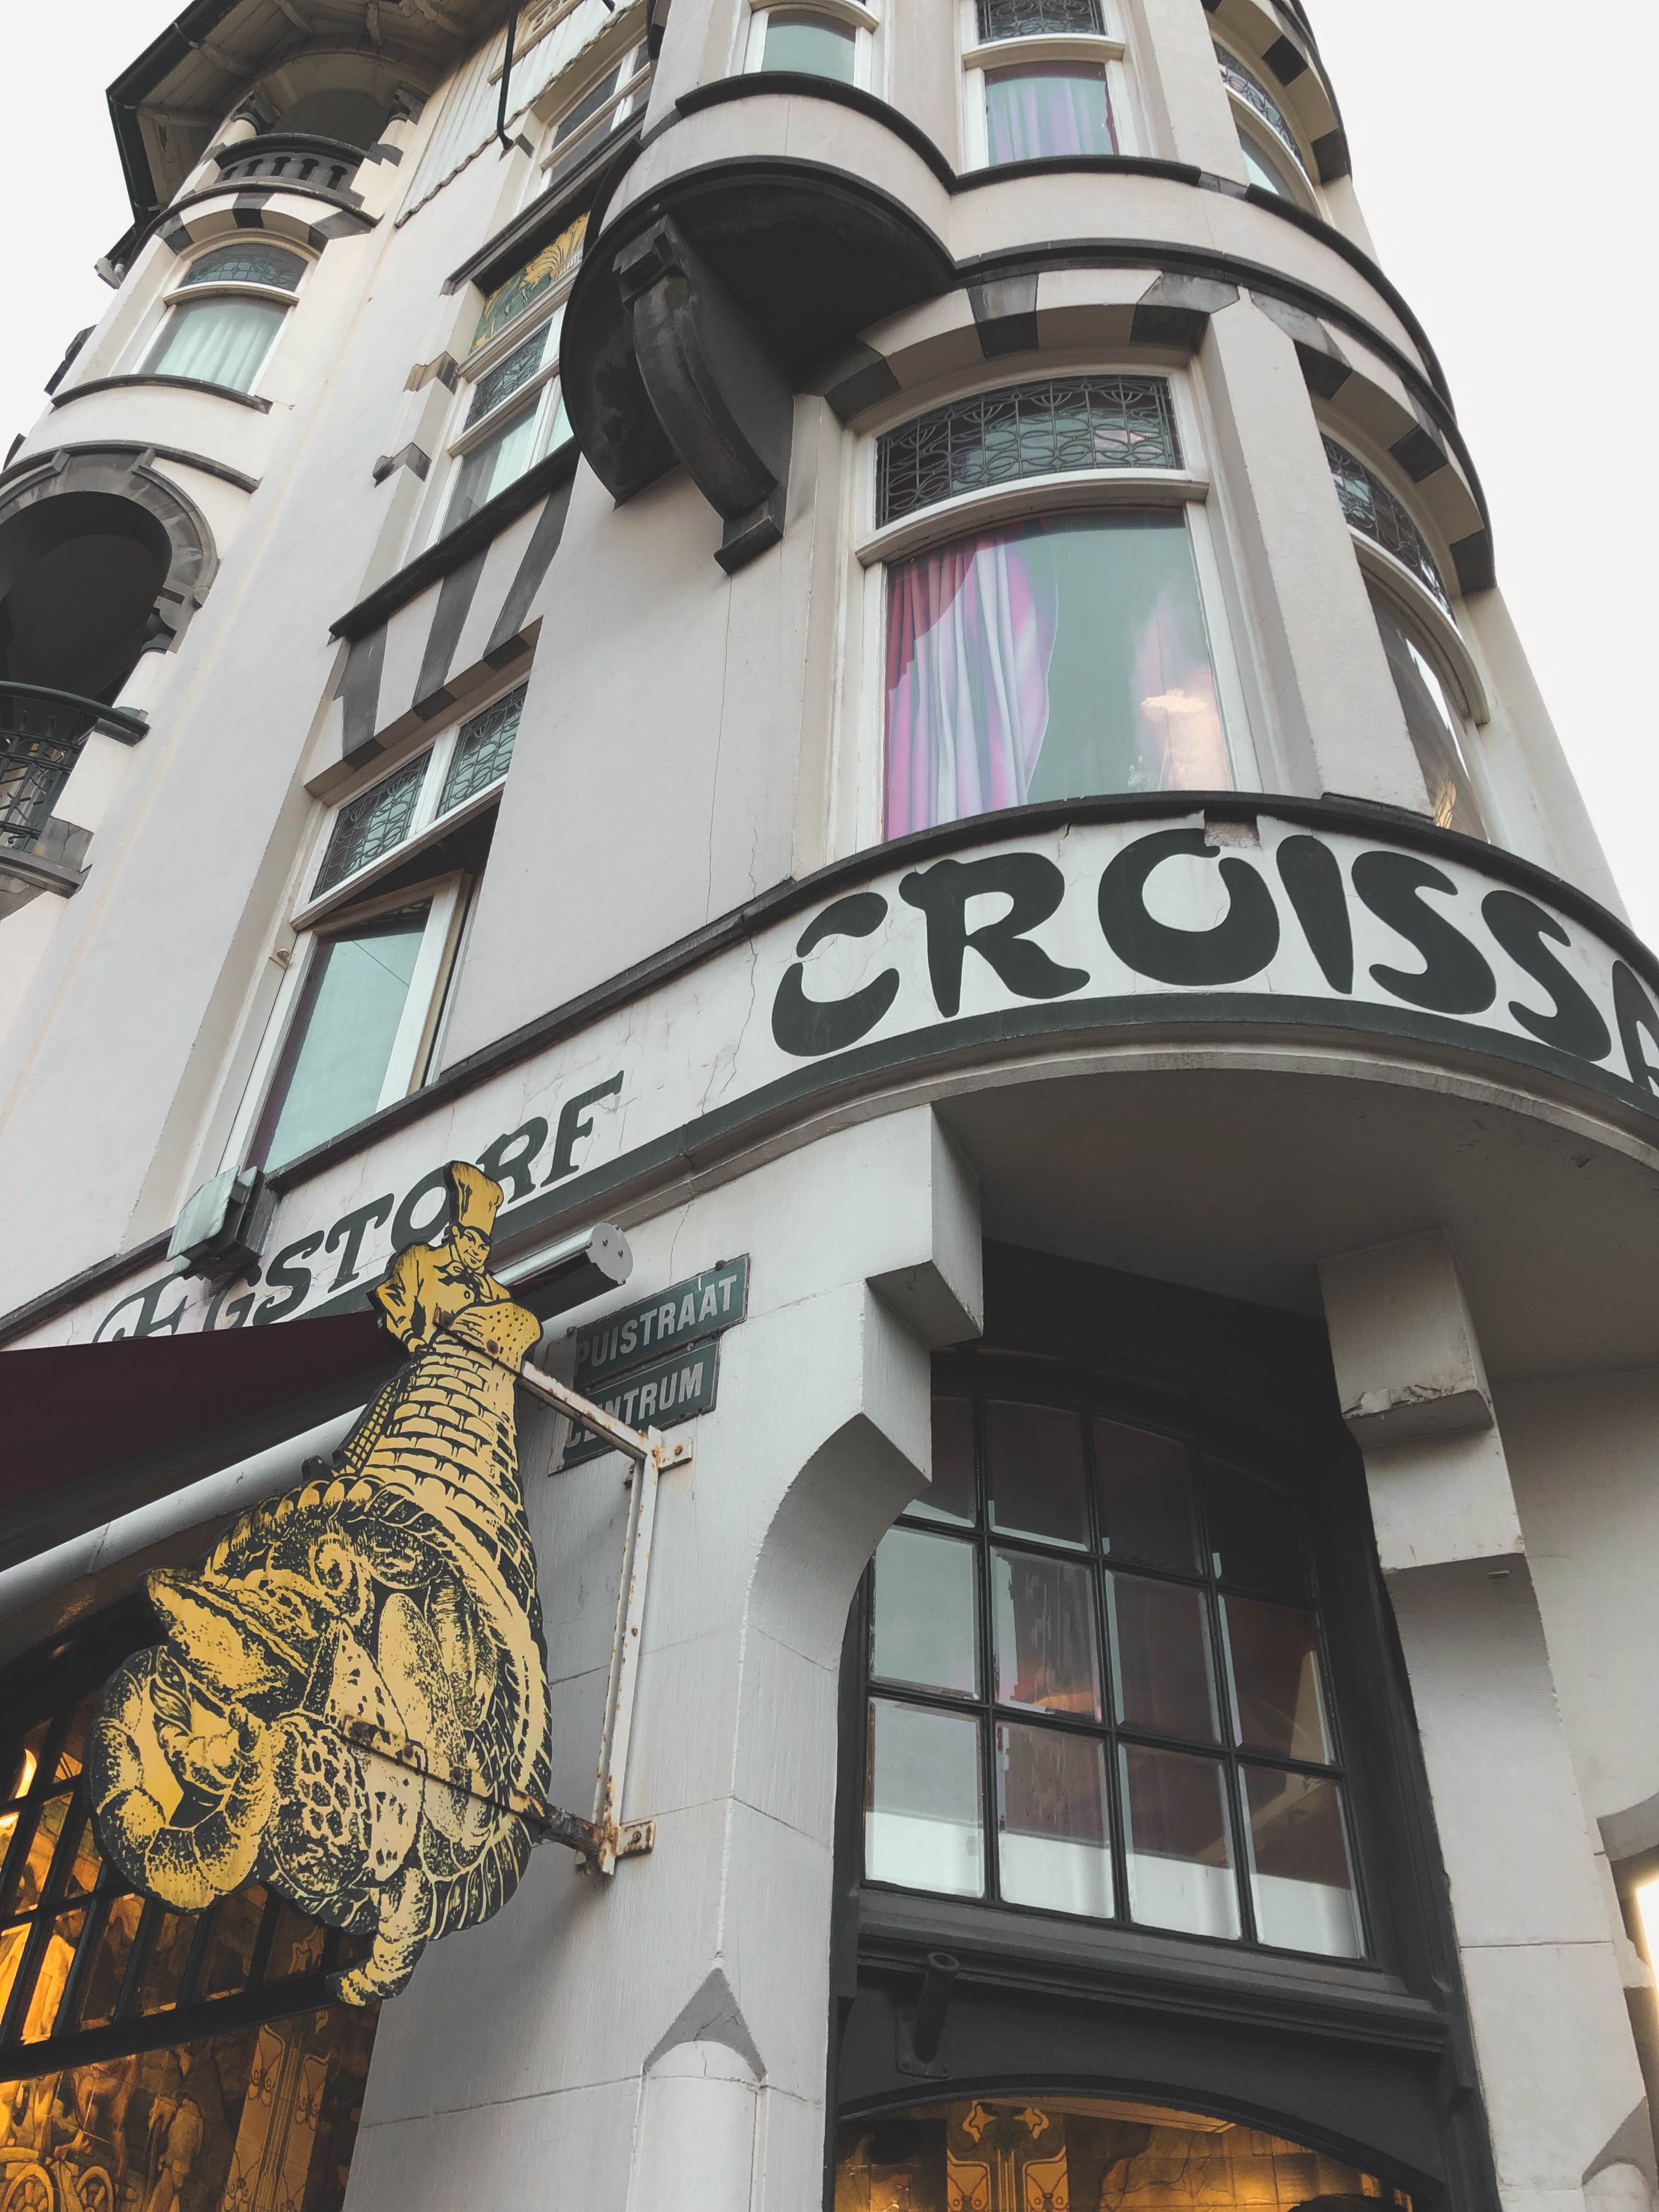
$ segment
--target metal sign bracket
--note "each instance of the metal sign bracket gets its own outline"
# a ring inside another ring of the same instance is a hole
[[[627,1517],[610,1672],[592,1819],[588,1820],[548,1805],[532,1817],[544,1840],[556,1841],[576,1851],[584,1869],[609,1876],[620,1858],[648,1853],[655,1845],[654,1821],[623,1821],[620,1819],[637,1686],[641,1632],[650,1563],[659,1480],[663,1473],[691,1464],[693,1441],[685,1436],[669,1443],[657,1428],[635,1431],[556,1378],[526,1364],[518,1371],[518,1381],[533,1395],[626,1456]]]

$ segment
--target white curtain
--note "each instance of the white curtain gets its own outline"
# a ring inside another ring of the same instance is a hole
[[[241,392],[249,392],[287,311],[274,302],[234,297],[218,297],[188,302],[173,309],[146,365],[149,372],[185,377]]]

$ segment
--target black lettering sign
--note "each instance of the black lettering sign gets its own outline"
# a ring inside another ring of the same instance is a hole
[[[713,1408],[716,1401],[720,1345],[716,1340],[688,1350],[612,1383],[595,1400],[604,1410],[629,1427],[669,1429]],[[560,1462],[565,1468],[613,1449],[602,1437],[574,1431]]]
[[[544,1188],[577,1171],[574,1156],[576,1142],[592,1134],[592,1120],[586,1109],[603,1100],[621,1093],[624,1074],[619,1070],[611,1079],[564,1102],[558,1118],[552,1165],[541,1187]]]
[[[1379,963],[1372,964],[1369,973],[1384,989],[1411,1005],[1450,1015],[1481,1012],[1493,1003],[1497,990],[1492,970],[1480,951],[1444,915],[1424,903],[1419,895],[1425,890],[1455,896],[1457,886],[1443,871],[1414,855],[1389,851],[1369,851],[1358,855],[1352,866],[1354,888],[1367,908],[1418,950],[1425,964],[1416,975]]]
[[[447,1223],[450,1195],[447,1169],[440,1168],[427,1174],[406,1194],[392,1223],[390,1250],[396,1254],[415,1242],[429,1242]]]
[[[1329,988],[1345,995],[1352,994],[1354,960],[1352,927],[1340,866],[1335,856],[1322,842],[1310,836],[1298,835],[1284,839],[1277,848],[1276,860],[1279,875],[1310,947]]]
[[[155,1334],[175,1333],[188,1301],[188,1293],[181,1291],[179,1301],[166,1316],[158,1312],[161,1297],[168,1285],[176,1281],[183,1269],[177,1269],[155,1282],[124,1297],[104,1317],[94,1334],[94,1341],[114,1340],[129,1336],[138,1337]],[[119,1327],[110,1326],[130,1308],[136,1309],[130,1322]]]
[[[1235,856],[1221,860],[1218,866],[1230,898],[1228,913],[1207,930],[1183,930],[1158,922],[1146,909],[1144,895],[1148,878],[1164,860],[1181,854],[1214,859],[1218,851],[1199,829],[1159,832],[1137,840],[1115,857],[1103,873],[1098,895],[1099,923],[1110,949],[1134,972],[1164,982],[1188,986],[1233,984],[1256,974],[1273,959],[1279,943],[1279,921],[1271,891],[1253,866]]]
[[[860,891],[831,903],[810,923],[796,945],[797,959],[782,977],[772,1009],[772,1034],[780,1048],[795,1057],[809,1057],[846,1048],[875,1027],[892,1005],[901,986],[898,970],[890,968],[843,1000],[826,1002],[808,1000],[804,990],[804,959],[818,944],[833,936],[860,938],[872,934],[887,915],[887,900],[873,891]]]
[[[965,863],[949,858],[902,878],[899,896],[926,916],[928,969],[933,995],[940,1014],[951,1018],[959,1011],[963,959],[969,950],[985,960],[1007,990],[1025,1000],[1050,1000],[1074,992],[1089,983],[1089,971],[1059,965],[1026,934],[1056,913],[1066,893],[1065,876],[1053,861],[1036,853],[1009,853]],[[966,927],[966,908],[971,897],[1001,894],[1011,901],[1007,915],[971,930]]]
[[[1545,1043],[1595,1062],[1602,1060],[1611,1049],[1610,1032],[1592,1000],[1542,942],[1545,937],[1564,946],[1572,943],[1569,934],[1547,911],[1516,892],[1500,889],[1489,893],[1482,902],[1482,915],[1497,942],[1521,968],[1550,994],[1553,1011],[1543,1016],[1511,1000],[1507,1011],[1520,1025]]]
[[[293,1263],[309,1258],[323,1243],[323,1231],[318,1231],[284,1247],[270,1262],[264,1275],[267,1286],[280,1290],[281,1296],[263,1300],[254,1310],[252,1318],[254,1326],[278,1321],[301,1306],[311,1292],[312,1276],[310,1268]]]
[[[338,1219],[329,1231],[324,1247],[325,1253],[332,1253],[337,1246],[343,1244],[340,1263],[330,1287],[332,1292],[348,1285],[358,1273],[362,1246],[365,1234],[371,1226],[379,1226],[391,1215],[396,1199],[390,1192]],[[215,1325],[211,1316],[204,1325],[209,1330]]]
[[[1632,1084],[1645,1092],[1659,1092],[1659,1066],[1647,1057],[1645,1043],[1659,1048],[1659,1018],[1649,996],[1630,969],[1623,962],[1615,962],[1612,970],[1613,992],[1616,1019]]]
[[[545,1118],[533,1115],[518,1128],[497,1137],[477,1156],[477,1166],[503,1187],[508,1205],[531,1195],[536,1185],[528,1164],[538,1156],[547,1139],[549,1130]]]

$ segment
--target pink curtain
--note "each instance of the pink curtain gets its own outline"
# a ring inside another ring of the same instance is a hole
[[[1025,803],[1049,718],[1048,678],[1057,623],[1053,585],[1039,591],[1020,545],[1004,536],[986,535],[918,556],[893,570],[890,588],[887,680],[888,715],[887,836]]]
[[[1182,613],[1173,586],[1164,586],[1135,646],[1135,684],[1141,753],[1152,771],[1139,787],[1157,789],[1226,789],[1232,781],[1223,732],[1213,676],[1207,658],[1200,657],[1183,639]]]

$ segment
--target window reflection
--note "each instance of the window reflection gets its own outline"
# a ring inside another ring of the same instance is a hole
[[[1320,2152],[1241,2124],[1126,2100],[1022,2090],[1005,2097],[978,2096],[842,2122],[837,2131],[834,2212],[1291,2212],[1312,2203],[1348,2207],[1366,2200],[1411,2212],[1411,2198],[1373,2175]]]
[[[329,2004],[323,1975],[360,1948],[253,1887],[232,1894],[204,1915],[178,1914],[129,1891],[102,1858],[81,1794],[82,1752],[93,1694],[1,1742],[0,1844],[9,1846],[0,1884],[0,2069],[13,2078],[0,2081],[0,2197],[8,2212],[341,2212],[377,2014]],[[177,2013],[175,2040],[160,2050],[121,2050],[123,2035],[140,2042],[147,2018]],[[15,1720],[0,1695],[0,1729]],[[224,2025],[228,2001],[238,2025]]]
[[[865,1875],[874,1881],[1231,1942],[1356,1957],[1363,1944],[1308,1554],[1296,1504],[1274,1480],[1093,1408],[955,1393],[936,1400],[935,1462],[942,1492],[902,1518],[879,1546],[871,1576]]]

